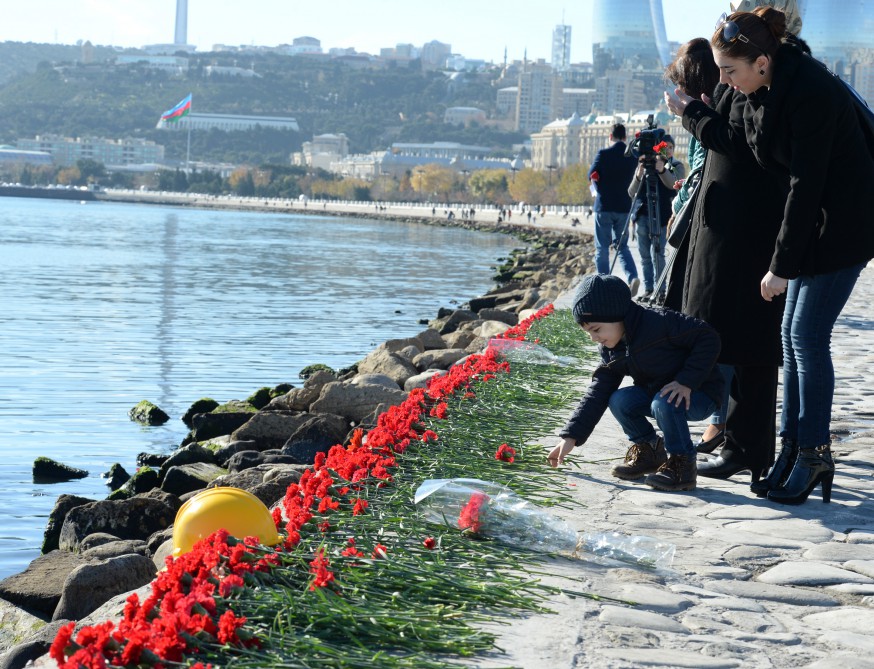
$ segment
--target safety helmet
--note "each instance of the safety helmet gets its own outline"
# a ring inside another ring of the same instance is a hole
[[[270,546],[278,543],[280,538],[269,510],[256,496],[242,489],[231,487],[216,487],[204,490],[187,500],[178,511],[174,522],[173,533],[173,556],[177,557],[190,551],[196,542],[221,529],[227,530],[229,534],[239,539],[249,536],[257,536],[262,544]]]

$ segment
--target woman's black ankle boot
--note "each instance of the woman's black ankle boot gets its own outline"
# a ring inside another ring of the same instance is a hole
[[[766,496],[769,500],[784,504],[802,504],[817,485],[822,484],[822,501],[826,503],[830,502],[831,492],[835,469],[833,458],[828,444],[820,447],[799,449],[797,459],[789,477],[783,487],[769,491]]]
[[[784,485],[789,477],[798,455],[798,448],[796,440],[783,439],[781,450],[772,468],[766,477],[751,484],[750,488],[753,493],[760,497],[765,497],[769,491],[777,489]]]

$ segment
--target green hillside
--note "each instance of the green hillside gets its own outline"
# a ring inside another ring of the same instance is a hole
[[[355,69],[343,64],[269,54],[253,57],[225,54],[206,54],[191,57],[188,72],[180,76],[135,65],[118,66],[105,62],[84,65],[70,61],[62,63],[43,58],[34,71],[20,73],[0,85],[0,143],[12,143],[19,138],[51,133],[68,136],[143,137],[165,145],[168,159],[185,157],[186,133],[155,129],[160,114],[191,92],[194,112],[295,116],[301,128],[300,133],[263,129],[251,132],[192,132],[192,155],[199,159],[236,162],[287,162],[289,153],[316,134],[344,132],[349,138],[352,153],[384,149],[394,141],[459,141],[507,149],[525,136],[481,127],[459,128],[442,124],[443,112],[448,105],[476,106],[491,111],[496,94],[490,74],[467,74],[451,78],[441,72],[423,72],[419,68]],[[206,76],[207,65],[235,65],[255,68],[256,77]]]

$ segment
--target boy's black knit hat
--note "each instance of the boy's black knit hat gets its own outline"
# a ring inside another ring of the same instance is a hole
[[[578,324],[589,323],[606,323],[619,322],[624,320],[631,304],[631,295],[629,287],[623,280],[616,276],[599,274],[585,276],[578,287],[574,298],[573,311],[574,319]]]

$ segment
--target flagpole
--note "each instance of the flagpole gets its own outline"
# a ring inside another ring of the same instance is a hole
[[[187,141],[186,164],[186,171],[190,176],[190,153],[191,131],[191,127],[189,123],[187,131]]]

